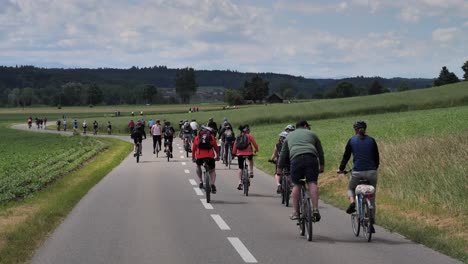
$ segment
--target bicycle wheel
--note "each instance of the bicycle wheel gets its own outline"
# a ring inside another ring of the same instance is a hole
[[[228,168],[231,169],[232,155],[232,153],[231,146],[228,147],[227,160],[228,164]]]
[[[245,196],[248,196],[250,181],[248,171],[247,165],[244,166],[243,175],[243,188]]]
[[[140,146],[138,143],[136,150],[136,162],[139,163],[140,153]]]
[[[284,176],[284,174],[281,178],[281,183],[280,181],[282,190],[281,193],[281,203],[284,204],[286,203],[285,188],[284,190],[285,186],[284,179],[283,180]]]
[[[312,241],[313,228],[312,223],[313,225],[312,214],[311,203],[310,198],[306,198],[305,207],[305,215],[304,219],[305,221],[304,226],[305,224],[306,237],[308,241]]]
[[[166,153],[168,163],[170,160],[170,153],[169,149]]]
[[[353,232],[356,235],[354,236],[359,236],[361,223],[359,219],[359,215],[355,212],[351,214],[351,221]]]
[[[304,218],[305,214],[304,195],[304,191],[303,188],[305,187],[301,187],[301,191],[299,202],[299,213],[298,223],[300,231],[300,235],[303,236],[305,235],[305,222]]]
[[[209,203],[210,203],[211,199],[211,184],[209,174],[210,173],[205,170],[204,173],[204,186],[206,197],[206,202]]]
[[[369,206],[370,201],[367,198],[363,200],[362,205],[362,212],[363,216],[362,223],[363,231],[364,235],[368,242],[370,242],[372,238],[371,226],[372,224],[371,222],[372,214],[371,210]]]
[[[282,189],[285,199],[285,206],[287,207],[289,206],[290,192],[289,180],[287,175],[283,175],[282,177],[284,178],[283,191]]]

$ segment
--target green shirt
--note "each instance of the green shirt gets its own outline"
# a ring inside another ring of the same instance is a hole
[[[279,160],[278,168],[282,169],[288,164],[289,160],[293,160],[297,156],[303,154],[312,154],[318,157],[320,165],[324,166],[324,155],[322,146],[320,141],[317,135],[308,129],[299,128],[294,131],[289,133],[284,142],[281,152]]]

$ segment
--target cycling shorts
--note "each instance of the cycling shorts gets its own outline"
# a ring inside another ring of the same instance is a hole
[[[238,156],[238,163],[239,169],[243,169],[244,167],[244,161],[245,157],[247,157],[247,158],[249,161],[253,159],[253,155],[247,155],[249,156]]]
[[[142,138],[134,138],[134,144],[138,143],[136,142],[142,143]]]
[[[317,183],[319,172],[319,163],[317,157],[310,153],[302,154],[295,157],[291,162],[291,168],[290,166],[291,179],[294,184],[300,184],[302,179],[305,177],[307,182],[312,182]]]
[[[215,169],[215,159],[213,158],[200,158],[202,159],[197,159],[196,162],[197,166],[202,166],[204,162],[206,162],[209,168],[209,170],[211,170]]]

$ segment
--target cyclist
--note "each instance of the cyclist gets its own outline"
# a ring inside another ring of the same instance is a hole
[[[196,138],[198,131],[198,124],[195,119],[191,119],[193,120],[190,123],[190,125],[192,129],[193,134]]]
[[[63,128],[65,132],[67,129],[67,123],[66,119],[64,120],[63,121]]]
[[[182,131],[184,143],[184,147],[187,146],[189,142],[191,142],[193,138],[193,134],[192,129],[187,120],[182,127]],[[188,149],[189,152],[191,152],[191,149]]]
[[[179,138],[183,139],[182,136],[183,132],[182,134],[182,127],[184,124],[184,120],[180,120],[179,123],[179,136],[178,134]]]
[[[148,122],[148,128],[151,135],[151,129],[155,123],[156,122],[152,119],[151,118]]]
[[[60,131],[61,121],[59,118],[56,122],[57,127],[57,131]]]
[[[275,147],[271,157],[269,160],[271,162],[275,162],[276,166],[276,171],[278,170],[278,166],[277,162],[279,158],[282,148],[284,141],[286,138],[288,134],[288,133],[284,131],[279,134],[279,138],[278,143],[275,144]],[[281,176],[277,173],[276,172],[275,177],[277,185],[277,191],[276,191],[278,194],[282,192],[281,181]]]
[[[165,125],[162,131],[164,131],[163,136],[164,134],[164,144],[169,146],[170,158],[173,158],[173,146],[172,148],[173,137],[175,133],[175,131],[170,122],[169,121],[165,121]]]
[[[144,122],[143,124],[142,120],[138,119],[140,120],[137,120],[137,122],[136,127],[139,128],[142,134],[144,139],[146,139],[146,133],[144,129]]]
[[[232,153],[238,157],[239,171],[238,169],[239,184],[237,188],[239,190],[243,190],[242,177],[242,173],[245,156],[247,156],[250,171],[249,172],[250,178],[254,178],[253,169],[254,164],[253,159],[253,154],[258,152],[259,150],[258,146],[254,138],[250,133],[250,130],[248,125],[241,126],[239,128],[241,134],[236,139],[233,145]]]
[[[83,132],[83,134],[86,134],[87,127],[87,123],[85,119],[82,124]]]
[[[112,132],[112,126],[110,121],[109,120],[107,125],[108,133],[110,136]]]
[[[46,127],[47,119],[47,117],[44,117],[43,120],[44,129]]]
[[[73,123],[73,128],[75,132],[78,128],[78,121],[75,119]]]
[[[162,128],[160,124],[160,120],[158,118],[155,123],[151,128],[150,130],[151,134],[153,137],[153,154],[155,154],[156,144],[158,144],[160,151],[161,149],[161,144],[162,132]]]
[[[134,123],[133,119],[129,121],[128,125],[130,132],[131,133],[132,133],[135,127],[135,123]],[[132,111],[132,115],[133,117],[133,113]]]
[[[217,124],[218,123],[214,122],[214,120],[213,117],[209,118],[209,123],[208,121],[207,126],[211,128],[212,132],[211,133],[216,137],[218,130]]]
[[[371,186],[376,187],[377,181],[377,171],[380,163],[379,160],[379,154],[378,147],[374,138],[371,137],[366,134],[367,124],[363,121],[359,120],[353,124],[353,128],[356,134],[348,140],[338,172],[342,173],[344,170],[352,154],[353,156],[353,166],[347,192],[350,204],[346,211],[349,214],[355,212],[355,190],[361,179],[367,180]],[[375,196],[371,201],[375,207]],[[372,213],[375,215],[375,208]],[[375,229],[370,231],[375,233]]]
[[[228,166],[227,157],[227,152],[229,148],[230,145],[232,151],[233,145],[236,138],[235,139],[235,134],[230,125],[231,124],[226,123],[226,125],[223,129],[223,133],[219,135],[221,142],[221,156],[223,156],[223,162],[226,161],[224,165]]]
[[[27,121],[28,125],[29,130],[32,126],[32,117],[28,117]]]
[[[136,127],[132,130],[131,135],[131,137],[134,141],[134,156],[136,156],[136,144],[139,143],[140,143],[140,156],[142,156],[143,148],[142,139],[143,141],[144,131],[142,127],[141,122],[137,122]]]
[[[219,161],[219,149],[217,144],[216,139],[212,133],[212,129],[207,126],[202,126],[199,135],[196,137],[192,146],[192,160],[197,164],[196,172],[198,177],[200,181],[199,188],[203,188],[202,170],[201,167],[205,161],[208,164],[211,181],[211,192],[216,193],[216,189],[215,182],[216,178],[215,163],[215,158]]]
[[[317,135],[310,131],[310,127],[307,121],[303,120],[298,122],[297,122],[295,131],[288,134],[283,144],[278,164],[277,174],[282,175],[282,169],[287,166],[288,161],[290,161],[291,175],[291,179],[294,185],[292,191],[293,213],[290,217],[291,220],[297,220],[299,216],[299,208],[300,180],[305,177],[307,182],[313,208],[313,216],[316,222],[320,221],[321,217],[318,208],[318,189],[317,182],[319,173],[324,171],[324,155],[321,143]]]
[[[97,135],[98,131],[98,123],[95,119],[93,123],[94,135]]]

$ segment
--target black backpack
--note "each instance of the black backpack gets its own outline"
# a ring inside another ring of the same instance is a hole
[[[165,129],[164,133],[165,137],[173,137],[174,131],[172,127],[173,126],[166,126]]]
[[[238,150],[242,150],[246,149],[249,145],[250,143],[248,138],[246,134],[242,134],[236,138],[236,147]]]
[[[201,149],[209,150],[210,149],[214,146],[211,145],[211,134],[210,132],[206,130],[202,130],[199,135],[199,141],[198,148]]]

